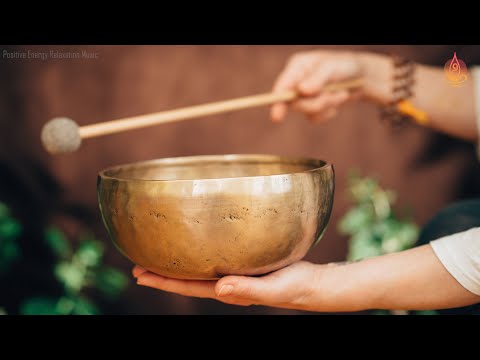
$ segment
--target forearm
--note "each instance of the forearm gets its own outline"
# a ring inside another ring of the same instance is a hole
[[[416,70],[412,101],[415,107],[427,113],[429,117],[429,126],[442,132],[461,138],[469,140],[478,140],[478,135],[475,119],[475,111],[473,81],[471,77],[460,87],[450,86],[445,79],[443,68],[436,68],[417,64]],[[393,67],[390,59],[386,56],[360,52],[359,57],[366,77],[365,92],[366,97],[379,103],[385,104],[391,100],[392,92],[392,73]]]
[[[381,256],[355,263],[344,265],[327,266],[319,267],[309,304],[307,309],[322,311],[357,311],[369,309],[401,309],[412,310],[450,308],[464,306],[479,302],[480,297],[463,288],[448,272],[435,255],[430,245],[425,245],[417,248],[398,253]]]

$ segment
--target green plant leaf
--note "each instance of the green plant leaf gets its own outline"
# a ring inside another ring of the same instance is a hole
[[[370,225],[373,220],[373,210],[371,206],[365,205],[367,206],[359,206],[355,207],[348,211],[344,217],[340,220],[338,227],[340,233],[345,234],[349,234],[351,235],[365,227]]]
[[[348,256],[347,259],[350,261],[354,261],[369,257],[381,255],[381,248],[376,242],[375,238],[373,234],[368,228],[364,228],[356,233],[351,237]]]
[[[58,258],[65,259],[72,255],[72,250],[69,242],[62,231],[54,227],[49,227],[45,232],[45,239],[50,248]]]
[[[15,238],[20,235],[21,231],[21,227],[19,223],[16,221],[10,218],[6,218],[1,221],[0,222],[0,237],[7,238]]]
[[[98,308],[91,301],[84,297],[78,297],[76,300],[74,309],[73,310],[73,314],[76,315],[96,315],[100,314],[100,312]]]
[[[377,188],[372,195],[373,206],[375,210],[375,214],[377,218],[381,220],[386,219],[391,215],[391,206],[390,199],[387,193],[381,189]]]
[[[370,202],[372,198],[373,194],[378,186],[376,180],[369,178],[364,178],[354,177],[349,179],[349,191],[353,200],[359,203]]]
[[[414,245],[418,238],[419,233],[419,229],[418,226],[413,223],[409,222],[407,223],[402,223],[402,224],[399,230],[399,234],[398,234],[402,248],[402,250],[410,248]]]
[[[82,288],[84,284],[85,274],[85,269],[77,264],[64,261],[59,263],[55,267],[55,274],[57,278],[64,286],[66,290],[71,292],[78,293]]]
[[[391,313],[387,310],[374,310],[369,313],[372,315],[391,315]]]
[[[15,240],[11,239],[0,239],[0,273],[4,272],[9,269],[12,264],[20,257],[20,250]]]
[[[17,261],[21,254],[19,246],[16,239],[21,233],[21,225],[15,220],[7,216],[9,215],[8,209],[5,205],[1,204],[3,206],[0,210],[3,216],[0,220],[0,273],[6,272],[15,261]]]
[[[35,297],[27,300],[21,305],[20,310],[20,314],[25,315],[61,315],[57,309],[57,300],[53,298],[45,297]]]
[[[127,276],[121,272],[111,267],[105,266],[94,273],[95,284],[102,293],[106,296],[110,298],[115,298],[125,289],[129,282]]]
[[[65,296],[63,296],[58,300],[56,305],[56,309],[58,313],[64,315],[71,315],[76,305],[76,303],[72,298]]]
[[[93,239],[86,239],[81,242],[79,247],[76,252],[75,256],[80,262],[86,266],[95,266],[99,264],[102,258],[104,249],[100,242]]]
[[[434,310],[421,310],[420,311],[416,311],[415,310],[414,315],[438,315],[438,312]]]
[[[398,237],[391,237],[383,240],[382,243],[381,248],[382,246],[382,252],[386,254],[400,251],[403,249],[400,242]]]
[[[0,202],[0,219],[8,217],[10,214],[10,212],[8,208],[4,203]]]

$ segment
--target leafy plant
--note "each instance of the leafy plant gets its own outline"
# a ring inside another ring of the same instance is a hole
[[[97,290],[106,299],[112,301],[128,286],[128,279],[126,275],[112,267],[103,264],[104,247],[102,243],[90,235],[84,235],[79,239],[78,246],[74,249],[62,231],[54,227],[48,227],[45,232],[44,239],[57,260],[54,265],[52,276],[62,285],[63,293],[56,297],[47,296],[26,298],[20,306],[19,313],[24,314],[39,314],[64,315],[73,314],[78,315],[99,314],[100,310],[95,303],[87,294],[90,290]],[[12,217],[7,206],[0,202],[0,275],[13,276],[15,275],[7,273],[13,263],[21,260],[21,250],[17,240],[21,233],[21,224]],[[0,306],[0,315],[7,312]]]
[[[63,285],[64,293],[60,298],[40,297],[31,298],[22,304],[20,312],[24,314],[57,314],[66,315],[70,314],[81,315],[100,314],[99,309],[85,294],[85,290],[96,288],[108,299],[114,299],[124,290],[128,283],[128,279],[124,274],[113,268],[102,264],[104,249],[102,243],[90,236],[83,236],[75,252],[63,233],[55,228],[48,228],[45,234],[45,238],[51,249],[58,259],[54,269],[55,278]]]
[[[343,216],[338,225],[338,229],[341,234],[350,236],[347,260],[354,261],[384,254],[396,252],[408,249],[414,246],[419,232],[418,226],[410,219],[399,216],[393,209],[396,198],[394,191],[382,189],[377,180],[369,177],[361,177],[352,171],[348,180],[348,192],[354,204],[352,208]],[[391,312],[380,310],[374,314],[396,314],[408,312]],[[432,314],[436,312],[415,312],[419,314]]]
[[[382,189],[375,178],[362,178],[353,173],[349,178],[348,185],[349,194],[355,204],[345,215],[341,220],[338,227],[340,233],[350,236],[348,259],[353,261],[369,257],[405,250],[414,245],[418,235],[418,226],[409,219],[401,219],[392,209],[396,197],[394,191]]]
[[[20,258],[21,252],[16,240],[21,235],[21,226],[11,215],[9,210],[6,205],[0,202],[0,274],[6,272],[14,262]]]

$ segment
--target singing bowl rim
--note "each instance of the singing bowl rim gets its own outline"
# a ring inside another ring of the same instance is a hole
[[[164,183],[200,181],[234,180],[281,176],[312,173],[321,170],[333,167],[332,163],[324,160],[307,157],[295,156],[287,156],[268,154],[257,154],[229,154],[179,156],[175,157],[159,158],[149,160],[127,163],[108,167],[100,171],[97,175],[103,180],[110,180],[132,182],[130,181],[141,182],[160,182]],[[150,165],[168,165],[194,164],[207,163],[210,161],[234,162],[238,160],[240,162],[247,160],[258,162],[285,163],[294,163],[315,166],[307,170],[296,172],[283,172],[278,174],[231,177],[223,177],[191,179],[156,179],[124,178],[121,177],[121,172],[133,168],[138,168]],[[120,171],[120,176],[113,175],[109,175],[110,172]]]

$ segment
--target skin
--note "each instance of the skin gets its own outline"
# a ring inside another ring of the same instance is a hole
[[[467,290],[453,278],[437,258],[430,245],[424,245],[407,251],[381,256],[353,263],[320,265],[301,261],[262,277],[227,276],[217,281],[191,281],[166,278],[152,273],[138,266],[134,267],[133,272],[138,284],[187,296],[215,299],[224,303],[247,306],[254,304],[274,307],[326,312],[349,312],[370,309],[397,309],[420,310],[459,307],[480,302],[480,297]],[[302,94],[301,98],[289,104],[281,103],[271,106],[271,117],[274,124],[284,121],[288,110],[299,111],[316,123],[333,118],[338,112],[342,105],[350,101],[364,100],[382,104],[388,103],[391,95],[392,67],[390,59],[377,54],[328,51],[314,51],[294,55],[275,82],[274,91],[294,90]],[[413,104],[429,114],[429,126],[439,131],[467,140],[478,140],[475,118],[473,88],[472,81],[467,81],[463,87],[452,87],[445,82],[443,70],[425,66],[417,65]],[[325,84],[360,76],[364,78],[364,86],[355,92],[341,91],[334,93],[325,93],[321,91]]]

